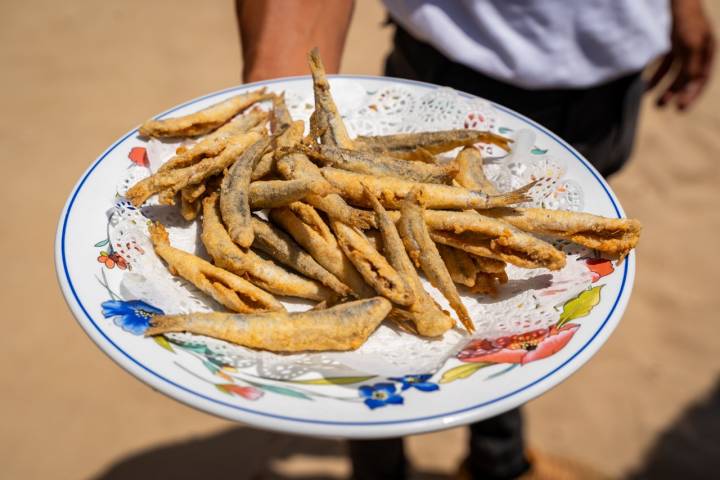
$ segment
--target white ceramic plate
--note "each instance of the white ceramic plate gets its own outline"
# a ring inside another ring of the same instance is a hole
[[[629,299],[635,271],[634,252],[620,265],[597,258],[583,259],[592,278],[586,288],[557,304],[555,324],[538,327],[529,323],[518,332],[480,336],[433,371],[390,376],[367,370],[335,375],[309,372],[288,378],[263,376],[262,370],[226,362],[202,341],[144,338],[141,333],[154,306],[118,293],[123,276],[128,274],[127,266],[142,259],[143,252],[134,245],[114,245],[108,234],[108,213],[118,206],[118,184],[130,169],[146,163],[146,144],[133,129],[111,146],[82,175],[69,197],[59,220],[55,248],[57,274],[63,293],[78,322],[95,343],[124,369],[168,396],[210,413],[261,428],[320,436],[373,438],[405,435],[443,429],[488,418],[522,404],[554,387],[587,362],[600,348],[617,325]],[[400,127],[394,121],[403,115],[430,126],[439,116],[458,115],[461,120],[468,113],[437,104],[446,92],[431,84],[376,77],[332,76],[331,83],[340,111],[357,113],[349,123],[357,131],[363,130],[363,122],[379,121],[381,112],[383,125],[372,131],[389,132]],[[536,135],[529,162],[549,155],[565,167],[566,185],[581,192],[584,211],[611,217],[624,216],[618,200],[596,170],[563,140],[527,118],[495,104],[491,126],[481,114],[480,124],[509,135],[526,128]],[[298,77],[240,86],[193,100],[161,114],[158,118],[189,113],[238,93],[264,85],[275,91],[295,92],[295,99],[311,95],[310,77]],[[434,101],[409,105],[424,95],[434,95]],[[465,123],[477,127],[478,115],[468,114]],[[453,93],[458,98],[474,102],[472,95]],[[294,105],[295,111],[305,109],[309,115],[310,105]]]

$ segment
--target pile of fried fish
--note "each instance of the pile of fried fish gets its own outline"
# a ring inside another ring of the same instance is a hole
[[[132,186],[125,196],[137,207],[156,194],[161,204],[178,204],[185,220],[201,219],[201,238],[212,262],[171,246],[165,227],[157,222],[148,227],[152,243],[172,274],[181,276],[230,311],[153,316],[147,336],[182,331],[209,336],[252,348],[280,352],[347,350],[359,348],[385,318],[422,337],[437,337],[455,326],[455,319],[424,290],[417,269],[443,294],[468,333],[475,328],[456,286],[493,296],[499,284],[507,282],[506,265],[557,270],[565,266],[565,253],[535,235],[563,239],[596,250],[609,257],[622,258],[637,244],[641,227],[637,220],[606,218],[585,213],[512,207],[527,201],[532,184],[508,193],[500,193],[484,174],[482,154],[472,145],[484,143],[511,150],[511,140],[487,131],[458,130],[350,138],[336,106],[317,49],[308,54],[316,101],[307,137],[303,122],[292,119],[282,96],[269,93],[263,89],[236,96],[187,116],[144,122],[139,134],[156,139],[192,137],[196,142],[180,149],[151,176]],[[289,313],[275,296],[304,298],[317,302],[309,311]],[[453,161],[441,161],[436,155],[463,147]],[[272,100],[270,112],[263,111],[257,103]]]

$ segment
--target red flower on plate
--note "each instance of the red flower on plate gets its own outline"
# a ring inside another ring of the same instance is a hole
[[[527,333],[502,337],[494,339],[479,339],[471,342],[456,356],[460,361],[473,363],[480,362],[525,364],[551,356],[563,348],[570,340],[578,329],[580,325],[572,324],[567,324],[559,328],[553,326],[548,329],[539,329]]]
[[[592,283],[597,282],[601,278],[610,274],[614,272],[614,268],[611,260],[600,258],[587,258],[585,260],[588,268],[591,272],[592,276]]]
[[[251,386],[241,386],[234,384],[216,384],[217,388],[225,393],[232,395],[239,396],[252,401],[256,400],[263,396],[263,391],[259,389],[255,388]]]
[[[129,151],[128,157],[131,161],[137,165],[145,167],[149,167],[149,162],[146,148],[142,147],[134,147]]]
[[[101,251],[100,255],[96,258],[98,262],[104,264],[106,268],[111,269],[117,266],[119,269],[124,270],[128,268],[128,264],[125,258],[123,258],[120,254],[116,253],[112,253],[108,254],[106,251]]]

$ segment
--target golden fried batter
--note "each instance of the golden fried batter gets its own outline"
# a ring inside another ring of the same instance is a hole
[[[487,195],[481,192],[448,185],[430,184],[422,184],[391,177],[380,177],[355,173],[324,166],[321,170],[324,177],[339,190],[344,198],[356,205],[367,206],[367,201],[363,192],[363,185],[366,185],[385,207],[395,209],[400,208],[402,201],[409,195],[411,190],[419,185],[423,188],[425,201],[428,208],[441,209],[483,209],[519,203],[530,200],[525,193],[535,184],[532,183],[512,192],[496,195]]]
[[[336,297],[331,291],[313,281],[287,271],[270,261],[261,258],[251,250],[244,251],[233,242],[222,223],[220,217],[217,194],[213,193],[203,200],[203,227],[201,237],[203,243],[208,253],[213,259],[215,265],[245,278],[252,283],[274,294],[317,300],[332,300]]]
[[[167,263],[168,268],[173,275],[179,275],[229,309],[239,312],[249,312],[267,310],[283,311],[284,307],[270,294],[241,278],[227,271],[212,265],[206,261],[189,253],[176,249],[170,245],[167,232],[162,224],[156,223],[149,227],[150,236],[156,253]]]
[[[201,135],[211,132],[227,122],[239,113],[257,102],[271,98],[271,94],[265,94],[265,87],[259,90],[235,96],[194,113],[188,115],[160,120],[149,119],[139,128],[139,133],[144,136],[159,138],[174,137],[184,137]]]
[[[344,149],[327,145],[317,145],[313,147],[299,147],[302,152],[326,166],[330,166],[344,170],[370,175],[395,177],[416,182],[445,184],[450,182],[457,172],[457,166],[453,163],[442,165],[438,165],[398,159],[373,153]]]
[[[370,192],[366,191],[369,201],[372,205],[377,218],[378,226],[382,235],[384,247],[384,253],[392,267],[396,269],[404,278],[413,292],[414,300],[411,304],[401,309],[395,308],[393,318],[412,322],[417,333],[421,335],[431,337],[439,336],[454,326],[454,320],[442,310],[423,288],[421,281],[406,251],[395,225],[383,207]]]
[[[410,287],[398,273],[378,251],[374,249],[362,232],[336,220],[330,219],[331,227],[337,236],[338,242],[343,251],[368,284],[378,293],[398,305],[404,306],[412,304],[414,300],[414,295]]]
[[[251,131],[246,133],[239,134],[231,138],[226,148],[218,156],[205,158],[197,163],[187,167],[158,172],[138,182],[126,192],[126,197],[137,208],[153,195],[164,190],[168,190],[167,194],[172,196],[185,187],[198,184],[219,173],[229,166],[249,147],[264,137],[263,133]]]
[[[330,87],[327,80],[324,67],[316,47],[309,54],[309,63],[311,72],[313,79],[313,85],[315,100],[315,110],[311,121],[311,125],[316,122],[316,126],[311,129],[319,131],[323,144],[336,146],[349,149],[353,149],[354,145],[347,132],[347,130],[330,92]]]
[[[248,131],[265,123],[268,117],[267,113],[258,109],[255,109],[247,113],[239,116],[230,122],[203,138],[197,143],[188,148],[179,149],[176,155],[161,165],[156,172],[161,172],[178,168],[183,168],[196,163],[204,158],[217,156],[224,150],[230,140],[237,135],[248,132]]]
[[[270,139],[266,138],[258,141],[242,153],[237,159],[222,181],[220,192],[220,208],[223,220],[233,241],[242,247],[249,248],[253,241],[253,230],[250,219],[251,215],[249,196],[249,189],[251,173],[254,166],[269,145]]]
[[[376,297],[341,304],[327,309],[314,309],[303,312],[274,312],[257,314],[197,313],[185,315],[154,316],[150,322],[150,327],[146,332],[147,336],[171,332],[189,332],[216,338],[252,348],[280,352],[325,351],[334,350],[339,351],[356,349],[365,342],[391,310],[391,302],[381,297]]]
[[[458,169],[455,179],[462,187],[473,190],[480,191],[489,195],[496,195],[500,193],[492,183],[486,178],[483,168],[483,159],[480,151],[473,147],[466,147],[456,156],[456,162]]]
[[[461,146],[469,146],[479,143],[483,143],[496,145],[509,152],[511,139],[486,131],[462,129],[444,131],[405,133],[380,136],[359,136],[354,140],[359,149],[380,153],[386,153],[393,156],[409,159],[415,159],[434,155],[448,151]]]
[[[374,291],[369,287],[343,252],[330,229],[312,206],[299,202],[295,202],[286,207],[271,210],[270,218],[292,236],[294,240],[310,254],[317,262],[350,288],[355,295],[362,298],[374,295]]]
[[[430,237],[424,218],[423,195],[423,189],[415,187],[402,203],[401,216],[397,226],[408,253],[415,265],[421,268],[429,280],[443,295],[447,300],[468,332],[473,333],[474,325],[465,307],[460,298],[451,276],[440,255],[435,244]]]
[[[323,196],[335,192],[334,188],[326,181],[310,178],[302,178],[294,180],[281,180],[259,181],[252,182],[249,187],[249,201],[252,209],[257,209],[272,208],[284,206],[296,201],[301,200],[309,195]]]
[[[307,197],[306,201],[314,207],[324,212],[329,216],[349,225],[359,228],[367,228],[374,225],[374,217],[371,213],[358,210],[351,208],[340,195],[332,193],[323,197],[312,195]],[[318,167],[314,164],[303,154],[296,153],[283,156],[278,161],[277,167],[279,171],[285,178],[292,179],[309,178],[326,180]]]
[[[521,208],[511,209],[491,209],[484,214],[506,222],[528,232],[562,238],[599,251],[606,254],[624,256],[637,245],[642,227],[639,221],[632,219],[607,218],[587,213],[545,209],[529,208]]]
[[[345,285],[323,267],[310,255],[297,245],[293,239],[283,232],[269,223],[253,215],[252,224],[255,236],[253,247],[265,253],[279,262],[310,278],[315,279],[337,292],[343,291]]]

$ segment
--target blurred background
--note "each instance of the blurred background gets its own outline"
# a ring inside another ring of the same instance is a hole
[[[240,48],[232,0],[202,2],[161,0],[112,2],[39,0],[3,4],[0,28],[1,93],[0,142],[4,158],[0,200],[6,209],[0,224],[0,297],[4,306],[0,414],[0,478],[187,478],[217,474],[237,478],[344,478],[350,472],[342,443],[268,433],[234,424],[188,408],[155,392],[117,367],[86,337],[70,314],[58,288],[53,265],[53,243],[57,219],[67,196],[82,172],[106,147],[139,122],[178,103],[240,82]],[[611,183],[629,215],[641,219],[645,227],[638,253],[638,271],[633,298],[619,328],[596,357],[570,379],[526,407],[530,447],[579,461],[613,478],[710,478],[720,470],[720,297],[717,290],[720,219],[720,71],[692,112],[657,111],[646,97],[634,159]],[[341,73],[380,74],[392,31],[382,26],[385,13],[378,0],[358,0]],[[419,478],[441,479],[454,472],[465,451],[463,428],[409,438],[409,452]],[[720,32],[720,2],[704,2]]]

